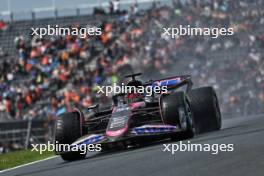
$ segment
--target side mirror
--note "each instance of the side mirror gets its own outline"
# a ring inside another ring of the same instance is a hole
[[[96,105],[93,105],[89,107],[88,108],[89,112],[91,110],[97,111],[98,107],[99,109],[99,104],[94,104]]]

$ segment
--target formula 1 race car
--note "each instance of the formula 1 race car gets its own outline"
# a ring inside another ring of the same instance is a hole
[[[76,109],[72,111],[61,115],[57,117],[55,128],[55,141],[60,144],[101,144],[103,150],[113,147],[122,146],[126,147],[136,145],[146,139],[153,138],[179,140],[191,138],[196,134],[218,130],[221,128],[221,115],[217,97],[213,87],[204,87],[192,89],[191,75],[185,75],[156,80],[151,80],[144,83],[135,78],[141,73],[125,76],[133,79],[128,82],[127,86],[167,86],[168,93],[154,94],[148,96],[143,94],[134,96],[135,95],[121,93],[113,96],[112,99],[113,105],[105,110],[99,110],[98,105],[90,106],[88,114],[83,114],[80,110]],[[62,159],[70,161],[84,158],[86,154],[78,151],[69,151],[65,152],[55,151],[56,154],[61,155]]]

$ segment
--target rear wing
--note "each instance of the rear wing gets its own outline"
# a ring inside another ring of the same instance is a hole
[[[168,91],[169,90],[173,90],[183,86],[187,85],[186,90],[186,92],[189,92],[192,88],[193,82],[192,84],[191,75],[181,75],[179,76],[169,77],[167,78],[155,80],[150,80],[143,85],[146,86],[154,86],[152,87],[159,86],[167,86]]]

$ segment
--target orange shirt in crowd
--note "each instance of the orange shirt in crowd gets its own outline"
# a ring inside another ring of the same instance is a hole
[[[35,58],[39,56],[39,51],[36,49],[32,49],[30,54],[30,58]]]
[[[47,65],[49,62],[49,57],[48,56],[44,56],[41,61],[42,66],[43,65]]]
[[[75,103],[79,103],[80,101],[80,97],[76,92],[72,91],[66,91],[64,94],[64,98],[67,103],[71,101],[73,101]]]
[[[66,82],[67,79],[65,74],[63,73],[61,73],[59,77],[61,78],[59,79],[63,82]]]
[[[7,25],[4,21],[0,21],[0,30],[3,30],[7,29]]]
[[[101,39],[102,43],[106,44],[109,40],[110,38],[110,34],[108,33],[104,33],[101,35]]]
[[[32,102],[32,97],[28,94],[27,96],[26,94],[25,100],[28,105],[30,105]]]
[[[112,30],[112,24],[106,24],[104,30],[106,33],[113,31]]]
[[[32,65],[32,64],[27,63],[25,66],[25,70],[28,72],[30,72],[33,66]]]
[[[80,97],[77,93],[73,92],[71,96],[72,101],[75,103],[79,103],[80,101]]]
[[[63,53],[62,51],[61,58],[61,59],[65,61],[68,60],[69,56],[68,52],[64,51]]]
[[[6,100],[5,105],[6,111],[9,113],[11,110],[11,101],[10,100]]]

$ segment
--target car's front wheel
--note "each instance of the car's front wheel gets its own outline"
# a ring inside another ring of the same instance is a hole
[[[55,127],[55,143],[60,144],[65,144],[69,145],[73,143],[76,140],[81,137],[81,132],[80,117],[78,113],[76,112],[69,112],[71,113],[66,113],[61,115],[57,117]],[[71,161],[85,158],[86,154],[86,152],[84,153],[80,151],[70,151],[66,152],[60,151],[56,151],[54,152],[59,153],[62,159],[67,161]]]

